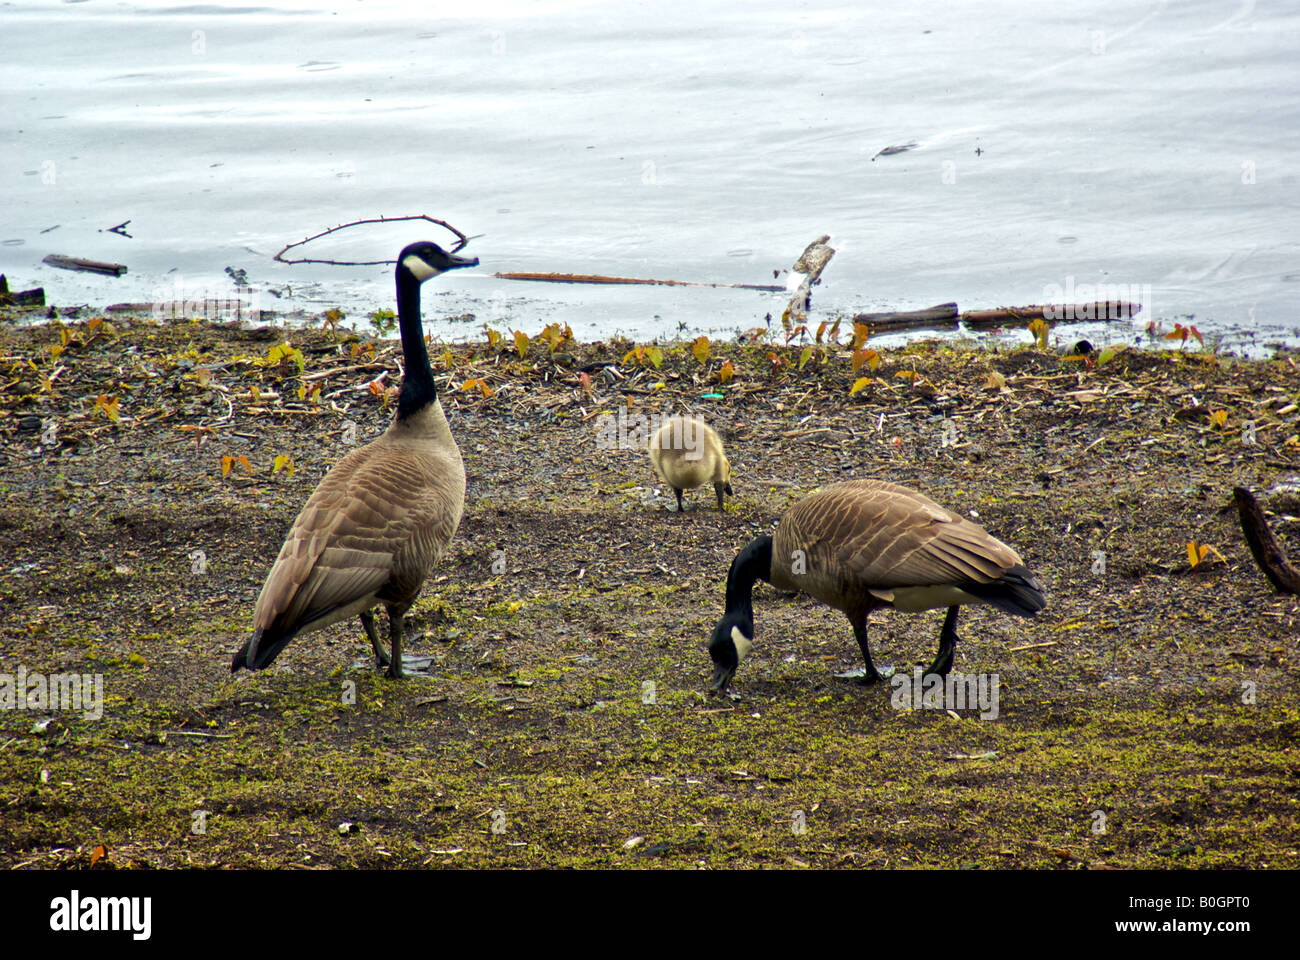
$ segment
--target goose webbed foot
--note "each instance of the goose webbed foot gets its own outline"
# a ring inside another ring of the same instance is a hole
[[[866,631],[866,619],[867,611],[864,610],[850,615],[856,637],[863,657],[864,667],[836,675],[840,678],[853,680],[859,684],[865,686],[876,684],[893,675],[895,669],[891,666],[885,666],[878,671],[871,656]]]
[[[861,686],[870,686],[883,681],[893,676],[895,670],[892,665],[883,665],[879,670],[872,664],[867,667],[857,668],[834,675],[839,679],[850,680]]]

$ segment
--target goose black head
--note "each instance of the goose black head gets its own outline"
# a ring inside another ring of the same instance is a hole
[[[735,610],[727,613],[716,625],[709,646],[710,655],[714,665],[714,670],[710,691],[717,693],[725,691],[739,664],[749,653],[752,648],[754,631],[752,617],[746,610]]]
[[[420,241],[407,246],[400,253],[397,261],[399,270],[405,270],[421,283],[447,270],[478,265],[479,259],[472,257],[461,257],[447,252],[436,244],[428,241]]]

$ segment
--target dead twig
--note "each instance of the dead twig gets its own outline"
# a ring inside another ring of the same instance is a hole
[[[362,261],[341,261],[330,259],[314,259],[310,258],[286,259],[282,256],[290,250],[341,230],[364,224],[377,223],[387,223],[414,220],[422,220],[442,226],[456,235],[459,239],[452,252],[458,252],[472,239],[455,227],[445,221],[424,215],[413,215],[398,217],[380,217],[357,220],[332,227],[298,242],[289,244],[274,255],[274,260],[287,264],[312,263],[353,266],[394,264],[396,260]]]
[[[1278,591],[1293,594],[1300,594],[1300,573],[1291,564],[1284,549],[1277,542],[1255,497],[1243,487],[1234,487],[1234,497],[1239,513],[1244,535],[1256,562],[1267,578]]]

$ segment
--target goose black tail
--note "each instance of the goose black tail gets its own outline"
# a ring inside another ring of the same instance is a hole
[[[1030,616],[1043,609],[1047,602],[1042,583],[1022,564],[1010,569],[998,580],[981,584],[964,584],[962,589],[983,601],[1009,613],[1024,616]]]

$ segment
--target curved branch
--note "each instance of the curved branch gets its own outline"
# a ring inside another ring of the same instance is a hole
[[[287,245],[274,255],[273,259],[286,264],[316,263],[334,265],[348,265],[353,266],[394,264],[396,260],[362,261],[341,261],[330,259],[299,258],[295,259],[285,259],[283,255],[290,250],[341,230],[364,224],[377,223],[388,223],[413,220],[423,220],[446,228],[458,237],[458,241],[451,252],[456,253],[463,249],[471,238],[452,225],[443,220],[424,215],[410,215],[412,216],[370,218],[353,221],[329,228],[303,240]]]

